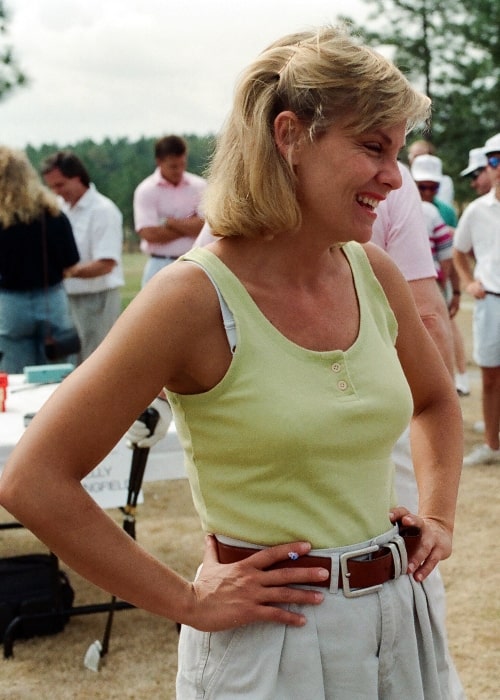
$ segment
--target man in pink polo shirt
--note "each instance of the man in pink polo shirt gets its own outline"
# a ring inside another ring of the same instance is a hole
[[[204,179],[194,174],[186,172],[187,160],[187,145],[184,139],[178,136],[172,135],[160,138],[155,145],[155,158],[157,166],[154,172],[139,184],[135,190],[133,204],[135,229],[141,240],[141,250],[149,256],[142,279],[142,286],[158,271],[175,260],[190,249],[203,224],[201,213],[201,200],[206,184]]]

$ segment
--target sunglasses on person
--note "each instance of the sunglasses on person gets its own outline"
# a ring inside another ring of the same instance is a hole
[[[484,168],[479,168],[477,169],[471,173],[469,175],[470,180],[472,181],[476,180],[479,176],[484,170]]]
[[[439,184],[434,184],[430,185],[428,184],[418,183],[418,188],[420,192],[424,192],[426,191],[435,193],[437,192],[439,188]]]
[[[488,156],[487,158],[489,166],[494,169],[496,169],[500,164],[500,156]]]

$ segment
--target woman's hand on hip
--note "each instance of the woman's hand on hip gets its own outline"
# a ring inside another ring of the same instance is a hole
[[[215,537],[207,536],[203,564],[195,581],[191,584],[194,601],[186,623],[195,628],[206,631],[215,631],[233,628],[260,621],[300,627],[306,623],[305,615],[288,610],[288,605],[318,605],[324,600],[321,591],[290,587],[295,584],[314,585],[327,580],[329,573],[326,569],[319,567],[281,568],[265,570],[278,562],[288,560],[290,551],[302,556],[308,554],[311,548],[310,544],[305,542],[293,542],[263,549],[236,563],[220,564],[218,560]]]
[[[403,526],[414,526],[420,528],[421,532],[420,541],[413,554],[409,557],[407,574],[413,574],[416,581],[421,582],[430,574],[440,561],[449,557],[452,550],[452,534],[444,522],[430,516],[412,514],[407,508],[398,507],[391,510],[390,517],[392,522],[400,521]]]

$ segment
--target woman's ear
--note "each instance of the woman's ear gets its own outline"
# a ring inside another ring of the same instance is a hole
[[[274,137],[280,154],[289,162],[291,167],[297,164],[296,159],[300,138],[302,134],[302,125],[296,114],[291,111],[285,111],[279,113],[274,121]]]

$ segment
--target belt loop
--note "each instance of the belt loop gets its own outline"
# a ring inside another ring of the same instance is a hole
[[[331,568],[330,583],[329,592],[332,594],[336,594],[339,590],[339,570],[340,572],[339,554],[331,554]]]

